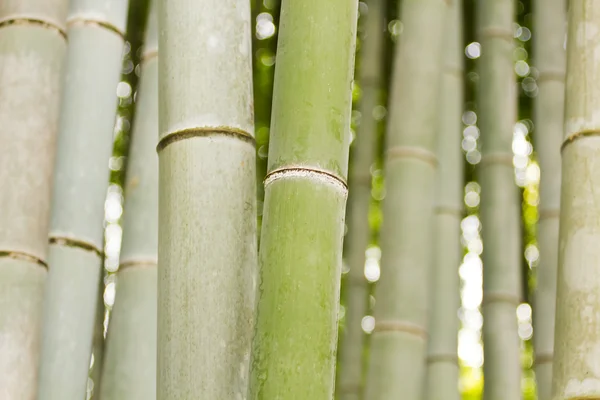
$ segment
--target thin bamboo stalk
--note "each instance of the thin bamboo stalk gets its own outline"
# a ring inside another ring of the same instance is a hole
[[[397,46],[390,105],[390,119],[388,124],[385,167],[386,179],[386,196],[383,202],[384,219],[381,232],[381,245],[382,253],[381,276],[376,289],[376,303],[374,313],[376,324],[371,340],[370,361],[366,392],[366,399],[385,400],[392,398],[415,400],[422,398],[424,385],[429,294],[429,270],[432,263],[431,237],[433,236],[434,192],[436,181],[436,133],[438,129],[436,110],[438,102],[443,61],[442,52],[447,6],[443,0],[404,0],[401,7],[403,30]]]
[[[570,0],[569,7],[565,104],[564,139],[562,146],[562,176],[556,314],[552,396],[552,400],[600,399],[600,366],[599,362],[600,346],[600,298],[598,294],[600,290],[600,211],[598,207],[600,195],[597,189],[600,185],[600,120],[597,113],[600,108],[600,66],[597,57],[600,46],[600,8],[594,0]]]
[[[482,188],[481,210],[482,236],[484,244],[483,261],[483,311],[484,319],[483,334],[484,352],[485,400],[515,400],[521,398],[521,381],[520,344],[517,325],[516,308],[521,300],[521,260],[520,201],[514,177],[512,144],[517,102],[513,66],[513,40],[514,2],[510,0],[489,0],[481,3],[479,36],[482,47],[479,73],[480,77],[479,110],[482,146],[482,158],[479,168],[479,178]]]
[[[463,172],[464,156],[461,148],[463,103],[464,105],[463,84],[464,68],[463,64],[462,13],[462,0],[454,0],[449,6],[445,43],[445,63],[442,77],[440,103],[440,113],[437,150],[439,165],[437,178],[435,220],[435,238],[436,248],[431,279],[431,313],[429,319],[429,340],[428,347],[426,393],[425,400],[459,400],[461,396],[458,389],[459,371],[457,350],[459,323],[457,311],[460,307],[460,279],[458,273],[462,252],[460,244],[461,230],[460,226],[463,214]]]
[[[551,388],[554,341],[554,327],[558,257],[559,216],[560,202],[561,172],[560,147],[563,135],[566,53],[564,47],[566,32],[566,0],[537,0],[534,4],[534,60],[539,73],[537,81],[539,90],[535,105],[536,148],[540,164],[541,174],[538,234],[538,244],[540,252],[540,260],[537,270],[537,285],[534,308],[534,330],[535,368],[539,400],[551,400]]]
[[[253,347],[253,359],[249,398],[254,400],[281,399],[331,399],[334,392],[335,366],[342,252],[343,225],[347,190],[345,180],[347,172],[350,126],[351,96],[358,1],[336,0],[327,1],[313,0],[298,1],[282,0],[267,176],[265,180],[265,203],[261,236],[258,317]]]
[[[93,332],[92,345],[92,350],[93,364],[89,375],[93,385],[92,390],[92,395],[91,399],[96,400],[99,398],[100,384],[102,377],[102,370],[104,361],[105,347],[105,336],[104,334],[105,328],[104,324],[106,315],[106,307],[104,299],[104,294],[106,289],[105,280],[106,274],[102,270],[98,282],[98,290],[96,302],[96,307]]]
[[[158,399],[228,399],[243,398],[247,390],[256,287],[256,191],[252,88],[250,4],[247,0],[160,0],[159,5],[159,49],[160,137],[158,146],[159,162],[158,333]]]
[[[0,5],[0,144],[0,209],[0,399],[33,400],[35,396],[40,339],[39,335],[43,297],[43,288],[47,273],[47,239],[50,208],[52,167],[54,160],[60,101],[60,82],[66,45],[65,36],[68,0],[3,0]]]
[[[58,147],[55,169],[51,222],[50,227],[49,272],[45,293],[42,338],[42,351],[39,380],[38,400],[85,399],[93,333],[98,287],[102,262],[104,206],[109,174],[107,164],[112,151],[113,128],[116,112],[115,90],[120,77],[124,30],[127,14],[127,1],[115,0],[100,2],[93,0],[73,0],[67,21],[69,43],[67,51]]]
[[[121,252],[121,265],[117,275],[117,294],[107,337],[107,349],[102,382],[101,399],[114,400],[143,400],[156,398],[157,316],[157,273],[158,225],[158,159],[156,153],[156,140],[158,132],[158,34],[156,10],[152,1],[141,65],[140,87],[137,96],[137,110],[134,121],[128,166],[125,197],[123,246]]]
[[[365,251],[369,243],[371,233],[369,228],[368,213],[371,200],[371,176],[370,169],[375,159],[377,144],[377,133],[378,123],[373,114],[375,107],[380,103],[383,66],[383,45],[385,28],[384,15],[385,8],[382,0],[372,0],[368,2],[368,13],[360,15],[364,21],[364,36],[361,46],[361,65],[359,79],[361,90],[360,110],[361,118],[356,139],[353,144],[352,162],[353,166],[350,171],[349,182],[351,193],[348,202],[348,233],[345,243],[347,262],[350,268],[346,282],[346,314],[345,335],[341,342],[341,368],[337,391],[341,400],[353,400],[362,398],[363,384],[364,332],[361,325],[362,318],[366,315],[368,308],[368,284],[364,277]]]

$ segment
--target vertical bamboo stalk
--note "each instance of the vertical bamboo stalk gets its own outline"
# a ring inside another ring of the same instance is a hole
[[[143,400],[156,398],[157,292],[158,204],[158,159],[156,153],[156,140],[158,133],[158,35],[156,10],[152,1],[141,65],[140,87],[137,96],[137,109],[134,120],[125,190],[124,229],[120,268],[117,274],[117,293],[107,338],[107,347],[100,399],[113,400]]]
[[[362,319],[367,312],[368,302],[368,286],[364,276],[365,251],[369,243],[370,235],[368,212],[371,199],[371,176],[370,169],[375,158],[378,122],[373,116],[374,109],[379,104],[382,76],[382,52],[385,28],[384,19],[385,8],[382,0],[372,0],[367,3],[369,12],[360,16],[364,20],[364,38],[361,45],[361,64],[359,78],[362,96],[360,103],[361,120],[352,152],[353,167],[350,171],[349,182],[351,193],[348,202],[348,233],[345,245],[347,252],[347,260],[350,270],[347,277],[346,302],[346,318],[345,335],[341,342],[341,368],[337,390],[342,400],[353,400],[362,398],[364,334],[361,324]]]
[[[255,400],[282,399],[303,399],[330,400],[333,395],[342,254],[343,223],[347,193],[346,182],[350,126],[351,96],[357,15],[357,0],[311,0],[299,1],[282,0],[267,176],[265,180],[265,203],[261,236],[258,317],[253,347],[252,371],[249,398]]]
[[[160,138],[158,146],[159,162],[158,335],[158,399],[228,399],[243,398],[247,390],[256,286],[256,193],[252,87],[250,4],[247,0],[160,0],[159,5],[159,46]]]
[[[40,339],[39,333],[43,298],[43,288],[47,273],[47,239],[51,191],[51,179],[60,104],[60,80],[65,49],[65,23],[68,0],[3,0],[0,5],[0,144],[0,209],[0,398],[31,400],[35,398]]]
[[[384,220],[381,233],[382,263],[381,277],[376,288],[375,327],[371,340],[371,352],[366,394],[368,400],[384,400],[401,397],[407,400],[422,399],[424,387],[429,294],[429,271],[432,261],[431,238],[433,234],[433,207],[437,160],[436,151],[436,132],[438,128],[436,110],[443,59],[442,52],[447,6],[443,0],[404,0],[401,10],[403,30],[397,45],[386,150],[386,197],[383,202]]]
[[[534,328],[535,368],[539,400],[551,400],[551,388],[554,340],[554,327],[558,257],[559,214],[560,202],[561,172],[560,147],[563,135],[566,52],[564,48],[566,29],[566,0],[537,0],[534,4],[534,60],[539,73],[537,80],[539,91],[535,104],[536,147],[541,170],[540,201],[538,231],[538,244],[540,251],[540,261],[537,271],[537,285],[534,308]]]
[[[116,99],[115,92],[120,76],[124,29],[127,15],[127,1],[115,0],[100,2],[93,0],[73,0],[67,21],[69,43],[67,51],[63,94],[54,182],[52,211],[50,228],[49,272],[45,293],[38,400],[75,400],[85,398],[95,316],[98,286],[102,262],[104,205],[109,175],[107,163],[112,151],[113,129],[116,111]]]
[[[104,294],[106,289],[105,280],[105,274],[102,267],[98,283],[98,291],[96,301],[96,308],[94,320],[94,324],[92,342],[92,351],[93,363],[89,376],[93,383],[92,398],[93,400],[97,400],[99,398],[100,384],[102,377],[102,370],[104,361],[105,347],[104,324],[106,313],[106,306],[104,300]]]
[[[598,112],[600,108],[600,64],[597,57],[600,46],[600,8],[594,0],[570,0],[569,5],[565,110],[565,140],[562,146],[562,183],[560,205],[559,257],[557,287],[555,353],[552,400],[600,399],[600,248],[598,244],[600,240],[600,193],[598,189],[600,185],[600,120]]]
[[[490,0],[481,3],[479,36],[482,47],[479,73],[480,77],[479,110],[482,141],[482,158],[479,168],[479,178],[482,188],[481,211],[483,246],[483,311],[484,319],[483,334],[484,352],[485,400],[521,399],[520,378],[520,345],[517,327],[516,307],[520,302],[521,286],[520,201],[514,179],[512,143],[516,111],[515,81],[513,67],[513,42],[514,2],[510,0]]]
[[[458,270],[462,253],[460,243],[461,230],[460,225],[463,213],[463,169],[464,157],[461,149],[462,127],[462,116],[464,100],[463,91],[463,65],[462,14],[462,0],[453,0],[449,7],[446,29],[444,67],[441,84],[440,113],[437,149],[439,168],[437,178],[435,220],[435,251],[431,284],[431,312],[429,318],[429,340],[428,347],[426,393],[425,400],[459,400],[461,396],[458,389],[459,371],[457,350],[459,323],[457,312],[460,307],[460,281]]]

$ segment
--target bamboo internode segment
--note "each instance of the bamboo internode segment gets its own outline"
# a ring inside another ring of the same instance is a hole
[[[459,362],[458,354],[454,353],[449,353],[445,354],[441,353],[437,353],[435,354],[431,354],[427,356],[426,361],[428,364],[443,363],[450,363],[456,366],[458,366]]]
[[[94,253],[100,257],[104,256],[103,250],[93,243],[84,240],[63,236],[56,236],[54,235],[49,238],[49,244],[54,245],[68,247],[72,247],[79,248],[85,251],[89,251]]]
[[[255,146],[255,139],[253,135],[246,131],[232,127],[227,127],[220,126],[216,127],[201,127],[189,128],[178,131],[172,132],[162,136],[156,148],[157,153],[159,153],[166,147],[172,143],[192,138],[201,137],[207,138],[219,136],[232,137]]]
[[[600,130],[591,129],[589,130],[583,130],[570,133],[565,139],[562,144],[560,149],[562,153],[567,146],[572,143],[578,140],[590,137],[600,136]]]
[[[415,159],[423,161],[429,164],[435,168],[437,168],[439,163],[437,156],[434,152],[429,150],[422,147],[412,146],[395,146],[387,149],[386,152],[386,156],[387,160],[392,161],[404,159]]]
[[[57,32],[61,36],[66,39],[67,37],[66,31],[62,26],[54,24],[52,21],[47,21],[39,19],[27,18],[14,18],[12,19],[8,19],[0,20],[0,29],[4,27],[11,26],[19,26],[36,25],[46,29],[52,30]]]
[[[425,340],[427,339],[428,335],[427,329],[414,323],[410,321],[394,320],[385,320],[383,321],[376,321],[375,327],[373,333],[373,334],[382,333],[391,333],[393,332],[404,333],[421,338]]]
[[[18,260],[27,261],[27,262],[36,264],[48,270],[48,266],[46,262],[34,256],[24,253],[20,252],[8,251],[4,251],[0,250],[0,258],[4,257],[13,259]]]

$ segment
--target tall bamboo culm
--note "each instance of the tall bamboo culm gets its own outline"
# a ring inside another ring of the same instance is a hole
[[[406,400],[422,399],[424,386],[429,294],[429,270],[433,261],[432,254],[433,221],[437,158],[436,154],[437,112],[443,57],[442,50],[445,34],[445,22],[447,18],[447,4],[442,0],[404,0],[401,7],[403,30],[397,43],[391,93],[386,149],[385,172],[386,197],[383,202],[384,220],[381,233],[382,262],[381,277],[376,287],[375,328],[371,340],[370,361],[366,392],[366,400],[384,400],[401,397]]]
[[[450,3],[446,28],[444,56],[444,69],[442,77],[440,101],[440,118],[438,122],[438,137],[437,150],[439,166],[437,178],[435,218],[435,247],[433,269],[431,277],[431,313],[429,319],[429,337],[427,363],[426,400],[460,400],[461,396],[458,389],[459,369],[457,352],[459,321],[457,312],[460,307],[460,280],[458,272],[462,254],[460,243],[461,230],[460,226],[463,213],[463,172],[464,156],[461,149],[462,129],[462,116],[464,100],[463,91],[463,68],[462,0],[454,0]]]
[[[375,109],[380,103],[383,66],[383,46],[385,27],[384,17],[385,5],[383,0],[372,0],[367,2],[368,12],[361,15],[361,23],[364,28],[364,37],[361,44],[361,63],[359,79],[362,94],[359,109],[361,116],[356,139],[353,144],[352,156],[353,160],[349,178],[349,185],[351,192],[348,202],[348,232],[345,243],[347,263],[350,268],[346,281],[346,299],[345,334],[341,341],[341,350],[339,381],[337,391],[341,400],[357,400],[362,398],[364,340],[365,336],[361,323],[368,310],[369,290],[364,274],[365,252],[370,240],[368,213],[371,200],[371,174],[370,170],[376,156],[378,123],[373,114]]]
[[[249,400],[279,399],[284,400],[301,399],[330,400],[334,394],[335,367],[345,205],[347,196],[346,181],[350,132],[351,88],[353,73],[358,2],[354,0],[308,0],[302,1],[282,0],[281,12],[267,176],[265,180],[265,201],[261,236],[258,317],[253,347],[252,373]]]
[[[0,4],[0,142],[0,186],[5,189],[0,192],[0,365],[0,398],[31,400],[35,399],[40,340],[40,327],[43,298],[43,289],[47,273],[47,242],[50,208],[52,172],[59,115],[62,67],[66,44],[66,20],[68,0],[3,0]]]
[[[566,53],[564,48],[566,31],[566,0],[535,0],[534,5],[534,60],[539,73],[537,81],[539,93],[535,101],[535,143],[541,170],[540,197],[538,231],[538,244],[540,252],[540,261],[537,270],[537,284],[534,307],[534,328],[535,368],[539,400],[551,400],[551,387],[554,340],[554,327],[558,257],[559,213],[560,203],[561,169],[560,148],[563,136],[564,94],[565,85]]]
[[[158,40],[157,17],[153,3],[150,12],[141,64],[140,87],[137,96],[137,109],[135,114],[126,180],[122,246],[120,265],[117,275],[117,291],[107,337],[107,346],[100,393],[100,400],[143,400],[156,398],[157,294],[158,203],[158,158],[156,154],[156,143],[158,132]]]
[[[482,189],[481,207],[482,235],[484,244],[483,259],[483,309],[484,321],[483,332],[484,354],[484,400],[521,399],[521,381],[520,344],[517,327],[516,308],[520,302],[521,291],[520,200],[514,177],[512,144],[517,104],[513,66],[513,42],[514,2],[510,0],[490,0],[480,3],[480,26],[479,35],[482,48],[479,73],[479,110],[482,144],[482,158],[478,171]]]
[[[109,176],[108,161],[112,152],[113,134],[117,100],[115,92],[120,78],[122,60],[123,38],[127,13],[127,1],[115,0],[99,2],[95,0],[72,0],[67,21],[69,42],[67,51],[54,182],[50,228],[49,273],[45,290],[38,400],[77,400],[85,398],[95,318],[102,258],[104,206]]]
[[[159,157],[158,340],[158,400],[177,399],[228,399],[243,398],[247,390],[255,298],[257,288],[255,147],[253,121],[250,4],[248,0],[159,0],[159,79],[160,139],[157,149]]]
[[[600,107],[600,65],[596,56],[600,47],[600,8],[594,0],[570,0],[569,4],[564,134],[565,141],[562,146],[562,175],[556,315],[552,395],[552,400],[600,399],[600,320],[598,316],[600,312],[600,211],[598,207],[600,201],[600,119],[597,114]]]

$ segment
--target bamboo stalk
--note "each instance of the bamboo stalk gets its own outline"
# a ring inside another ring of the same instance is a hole
[[[66,59],[66,71],[63,88],[64,98],[62,105],[54,181],[52,213],[50,227],[49,271],[44,300],[42,351],[40,370],[38,400],[85,398],[96,310],[97,293],[102,261],[104,206],[109,174],[107,163],[112,151],[113,128],[116,112],[116,99],[115,92],[120,76],[124,29],[127,15],[127,2],[122,0],[99,2],[92,0],[74,0],[71,4],[67,25],[69,42]]]
[[[459,321],[457,312],[460,307],[460,281],[458,270],[462,254],[460,243],[461,230],[460,226],[463,214],[463,170],[464,158],[461,148],[463,103],[464,105],[463,82],[464,68],[463,64],[462,13],[462,0],[454,0],[449,6],[448,18],[446,29],[444,64],[441,86],[439,130],[437,148],[439,167],[437,178],[435,220],[435,241],[436,245],[431,282],[431,313],[429,319],[429,338],[427,363],[426,400],[460,400],[461,396],[458,389],[459,373],[457,348],[458,340]]]
[[[256,285],[256,196],[254,131],[253,122],[250,4],[247,0],[160,0],[159,5],[159,48],[160,138],[158,146],[159,162],[158,335],[158,399],[228,399],[243,398],[247,390]]]
[[[537,271],[537,285],[534,308],[534,330],[535,368],[539,400],[551,400],[551,388],[554,341],[554,327],[558,257],[559,216],[560,202],[561,172],[560,147],[563,135],[563,123],[566,57],[564,46],[566,31],[566,0],[537,0],[534,4],[534,56],[539,75],[537,80],[539,91],[535,104],[536,147],[541,171],[540,198],[538,230],[538,244],[540,251],[540,261]]]
[[[442,52],[447,6],[443,0],[405,0],[401,7],[403,30],[397,45],[391,96],[385,166],[386,176],[386,196],[383,202],[384,219],[381,232],[382,263],[381,276],[376,289],[376,303],[374,313],[376,324],[371,340],[370,361],[367,383],[366,398],[370,400],[386,400],[392,398],[415,400],[422,398],[424,389],[429,287],[429,270],[432,262],[431,239],[433,234],[434,192],[436,180],[436,132],[438,128],[436,112],[442,66]]]
[[[552,396],[552,400],[600,399],[599,337],[600,327],[600,298],[598,294],[600,290],[600,222],[598,205],[600,198],[597,189],[600,185],[600,122],[597,111],[600,106],[600,65],[596,57],[600,43],[600,8],[595,0],[570,0],[569,5],[564,134],[565,141],[562,145],[562,176],[556,314]]]
[[[100,384],[102,377],[102,370],[104,362],[105,348],[106,346],[104,333],[105,329],[104,325],[106,314],[106,307],[104,299],[104,294],[106,289],[105,280],[106,274],[102,270],[98,282],[98,290],[96,302],[96,307],[93,332],[92,345],[92,350],[93,364],[89,376],[93,385],[91,399],[96,400],[99,398]]]
[[[0,5],[0,144],[0,206],[0,398],[31,400],[35,398],[40,339],[39,333],[43,298],[43,288],[47,273],[47,239],[51,190],[51,179],[59,114],[60,94],[60,81],[65,50],[65,23],[68,0],[3,0]]]
[[[382,81],[382,52],[385,28],[384,17],[385,8],[382,0],[372,0],[367,3],[369,12],[360,16],[364,21],[364,38],[361,45],[361,65],[359,78],[361,90],[361,97],[359,109],[361,113],[361,120],[356,139],[353,144],[352,163],[349,179],[351,194],[348,201],[348,233],[345,243],[347,262],[350,268],[346,282],[346,318],[345,335],[341,342],[341,368],[337,390],[342,400],[353,400],[362,398],[363,385],[362,381],[364,365],[363,359],[364,347],[364,332],[361,325],[362,318],[366,315],[368,307],[368,284],[364,277],[365,251],[369,243],[370,235],[368,212],[371,200],[371,176],[370,169],[376,156],[378,122],[373,116],[373,111],[380,102],[380,93]]]
[[[121,264],[117,277],[117,294],[107,338],[107,349],[102,382],[101,399],[114,400],[118,399],[139,400],[156,398],[156,380],[157,278],[158,218],[158,160],[155,148],[158,130],[158,35],[156,10],[152,5],[148,22],[147,32],[141,64],[141,76],[128,165],[125,199],[123,244],[121,254]]]
[[[282,0],[267,176],[265,180],[265,201],[259,260],[260,268],[258,314],[253,349],[250,399],[302,399],[329,400],[333,395],[342,254],[343,224],[347,191],[345,180],[347,172],[353,68],[358,1],[336,0],[327,1],[313,0],[298,1]]]
[[[520,211],[521,205],[514,179],[512,143],[517,104],[513,66],[513,40],[514,2],[510,0],[491,0],[481,3],[479,36],[483,51],[480,61],[480,74],[479,110],[482,146],[482,158],[479,168],[479,178],[482,188],[481,206],[482,236],[484,244],[483,261],[483,309],[484,321],[483,332],[484,354],[484,400],[521,399],[521,383],[520,342],[517,329],[516,308],[521,300],[521,250]]]

